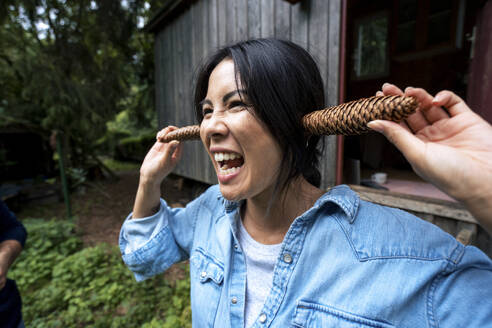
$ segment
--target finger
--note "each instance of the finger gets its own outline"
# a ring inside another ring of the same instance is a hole
[[[471,110],[461,98],[454,93],[450,91],[445,90],[440,92],[433,98],[433,105],[438,106],[442,106],[446,108],[451,116],[455,116],[459,114],[471,111]]]
[[[403,91],[401,89],[394,85],[389,83],[384,83],[382,87],[382,91],[384,94],[385,95],[403,95]]]
[[[405,90],[405,95],[413,97],[417,99],[419,103],[419,110],[423,115],[427,121],[431,124],[445,118],[449,118],[449,116],[445,110],[440,106],[436,106],[432,103],[434,98],[425,90],[420,88],[407,87]]]
[[[410,133],[413,133],[406,122],[404,120],[400,122],[399,125],[403,128]]]
[[[183,146],[179,141],[178,144],[173,153],[172,156],[173,161],[176,162],[180,159],[182,154]]]
[[[163,156],[165,159],[170,158],[172,158],[172,156],[179,145],[179,141],[174,140],[170,142],[165,144],[165,148],[164,151]]]
[[[173,126],[166,126],[168,127],[164,128],[158,132],[156,136],[156,140],[161,141],[159,140],[168,134],[168,133],[177,129],[178,129],[177,127]]]
[[[375,95],[378,96],[384,96],[384,93],[381,91],[377,91]]]
[[[430,124],[426,119],[422,112],[417,110],[417,111],[406,118],[405,121],[411,130],[415,133],[426,127]]]
[[[167,128],[164,128],[159,131],[158,132],[156,136],[156,140],[159,140],[164,135],[168,133],[169,129],[169,127],[165,127]]]
[[[395,122],[380,120],[376,120],[368,123],[368,126],[372,129],[381,133],[392,143],[398,148],[412,165],[416,164],[423,156],[424,145],[423,141],[418,138],[413,134]]]

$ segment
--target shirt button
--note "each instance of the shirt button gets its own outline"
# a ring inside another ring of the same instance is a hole
[[[202,271],[201,273],[201,277],[204,278],[205,278],[207,274],[206,271]]]
[[[238,249],[238,244],[234,244],[234,248],[237,249]]]
[[[237,299],[238,298],[234,297],[231,299],[231,303],[233,304],[237,304]]]
[[[262,313],[259,317],[259,319],[260,323],[264,323],[265,322],[267,318],[266,314]]]
[[[286,253],[285,253],[283,257],[284,262],[289,263],[293,262],[292,261],[292,256],[290,254]]]

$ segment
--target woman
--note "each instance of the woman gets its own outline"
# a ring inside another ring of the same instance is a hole
[[[319,189],[320,175],[317,169],[319,138],[305,136],[299,120],[307,112],[324,107],[322,79],[312,58],[301,47],[289,42],[270,39],[244,41],[222,49],[212,56],[200,71],[195,92],[195,106],[200,126],[200,135],[215,167],[219,182],[183,209],[170,209],[160,197],[159,185],[178,161],[181,149],[179,143],[155,144],[144,160],[134,210],[122,227],[120,241],[123,259],[139,281],[164,271],[175,262],[190,258],[191,294],[193,325],[199,327],[391,327],[454,326],[483,327],[492,323],[491,289],[492,277],[492,262],[475,247],[465,247],[440,229],[405,212],[362,201],[347,186],[338,186],[326,192]],[[175,128],[169,127],[159,133],[165,134]]]

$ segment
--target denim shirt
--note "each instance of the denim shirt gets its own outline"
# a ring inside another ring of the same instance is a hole
[[[295,219],[283,240],[281,251],[274,269],[273,286],[253,327],[492,327],[492,261],[477,248],[463,245],[437,227],[401,210],[381,206],[362,200],[346,186],[338,186],[328,191],[307,211]],[[159,213],[147,218],[126,220],[120,232],[120,246],[124,261],[139,281],[160,273],[176,262],[190,259],[192,319],[194,327],[243,327],[246,274],[245,259],[236,239],[240,203],[227,201],[221,196],[218,186],[213,186],[185,208],[170,209],[162,199]]]

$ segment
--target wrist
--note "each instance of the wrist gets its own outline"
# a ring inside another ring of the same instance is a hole
[[[139,183],[139,189],[141,189],[145,191],[152,191],[150,192],[160,191],[160,186],[162,182],[162,180],[161,179],[157,179],[154,177],[147,176],[142,174],[140,174]]]

